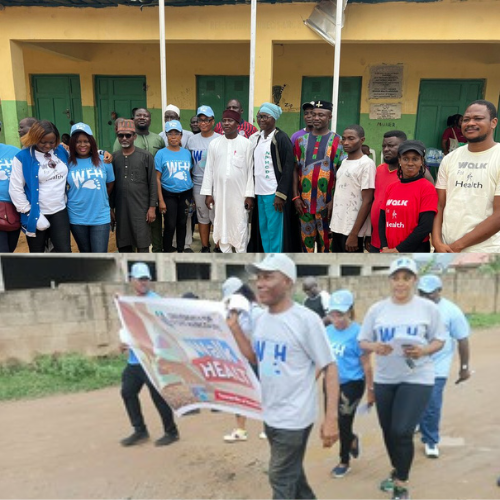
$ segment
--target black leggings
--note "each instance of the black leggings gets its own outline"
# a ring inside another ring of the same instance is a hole
[[[413,441],[415,429],[421,418],[431,397],[433,386],[429,385],[403,383],[399,384],[378,384],[374,386],[375,392],[376,406],[380,425],[382,429],[386,448],[392,465],[395,471],[395,478],[401,481],[407,481],[414,456],[414,446]]]
[[[365,380],[357,380],[344,383],[340,385],[340,395],[338,409],[338,420],[340,439],[340,459],[342,464],[349,464],[350,460],[350,450],[355,437],[353,433],[353,425],[357,408],[364,392],[365,384]]]
[[[162,188],[162,192],[167,210],[164,217],[163,252],[173,252],[172,243],[174,234],[176,233],[177,247],[178,252],[184,251],[186,233],[187,213],[192,197],[192,190],[185,191],[180,193],[175,193],[169,192]]]
[[[36,237],[27,237],[28,246],[31,253],[44,253],[47,238],[50,238],[54,247],[53,252],[58,253],[71,253],[70,227],[68,213],[66,208],[56,213],[49,215],[44,215],[50,224],[50,227],[44,231],[36,230]]]

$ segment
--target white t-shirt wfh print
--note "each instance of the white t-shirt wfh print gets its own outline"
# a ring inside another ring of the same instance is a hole
[[[335,192],[334,192],[332,216],[330,228],[333,232],[345,235],[349,235],[356,221],[357,216],[362,204],[362,190],[375,188],[375,182],[376,166],[372,159],[365,155],[357,160],[344,160],[336,174]],[[369,213],[358,234],[359,237],[367,236],[371,235],[371,226],[370,215]]]
[[[316,421],[318,410],[318,403],[316,377],[316,369],[320,370],[335,361],[322,320],[316,313],[299,304],[295,304],[283,313],[273,314],[268,311],[262,313],[256,325],[253,336],[253,347],[257,356],[262,393],[262,404],[265,423],[273,428],[292,430],[305,429]]]
[[[443,215],[442,237],[445,244],[451,244],[472,230],[493,213],[493,202],[495,196],[500,196],[500,144],[496,144],[493,147],[483,152],[475,153],[469,151],[468,146],[463,146],[444,157],[439,169],[436,188],[446,190],[446,205]],[[500,232],[483,242],[464,249],[464,252],[500,252]]]

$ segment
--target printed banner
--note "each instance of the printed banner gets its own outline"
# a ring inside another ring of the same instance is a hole
[[[249,363],[240,352],[232,334],[226,324],[224,306],[220,303],[200,300],[121,297],[115,301],[123,328],[120,335],[122,341],[131,347],[154,385],[176,414],[180,415],[197,408],[213,408],[261,420],[261,407],[260,384]]]

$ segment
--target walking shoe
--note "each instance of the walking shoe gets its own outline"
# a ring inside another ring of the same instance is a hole
[[[125,447],[136,445],[149,439],[149,434],[147,430],[142,430],[144,431],[136,431],[128,437],[121,440],[121,445]]]
[[[210,247],[205,247],[203,246],[200,253],[210,253]]]
[[[433,444],[425,443],[425,454],[427,458],[439,458],[439,449],[437,445]]]
[[[380,484],[380,490],[386,492],[393,492],[394,488],[394,482],[395,472],[396,471],[392,470],[388,478],[384,479]]]
[[[332,469],[331,473],[332,477],[337,478],[342,478],[351,470],[349,466],[350,465],[338,464],[337,466]]]
[[[394,486],[394,488],[392,496],[392,500],[406,500],[410,499],[409,492],[410,491],[406,488],[397,486]]]
[[[162,437],[155,441],[155,446],[167,446],[179,440],[179,435],[176,431],[175,433],[165,433]]]
[[[185,249],[184,247],[184,253],[194,253],[194,252],[190,247],[186,247]]]
[[[361,453],[361,449],[360,436],[358,435],[354,435],[354,439],[352,442],[350,450],[350,454],[352,458],[357,459],[360,457]]]
[[[215,247],[214,249],[214,253],[222,253],[221,249],[219,247]]]
[[[240,429],[235,429],[229,434],[224,436],[224,441],[227,442],[233,443],[234,442],[247,441],[247,431]]]
[[[267,437],[266,433],[262,431],[262,432],[259,433],[259,439],[266,440],[267,438]]]

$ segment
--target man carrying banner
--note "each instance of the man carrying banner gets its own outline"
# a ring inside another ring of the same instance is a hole
[[[122,383],[121,394],[131,423],[135,431],[128,437],[121,441],[122,446],[126,447],[138,444],[150,438],[143,418],[139,396],[142,387],[146,384],[150,392],[151,397],[161,417],[165,434],[155,442],[155,446],[164,446],[172,444],[180,438],[174,419],[172,410],[150,381],[133,350],[123,343],[121,348],[129,350],[128,363],[122,374]],[[132,265],[130,276],[131,284],[137,297],[157,298],[161,297],[150,289],[151,275],[148,264],[140,262]]]
[[[258,363],[261,380],[263,413],[266,433],[271,449],[269,477],[274,499],[312,499],[316,498],[306,479],[303,462],[309,434],[317,417],[317,406],[316,371],[323,371],[325,376],[326,406],[325,418],[320,431],[324,447],[331,447],[338,439],[337,407],[339,391],[337,370],[333,354],[329,346],[325,328],[317,314],[292,300],[292,291],[297,275],[295,263],[285,254],[268,254],[262,262],[247,266],[249,272],[257,275],[257,286],[260,303],[269,307],[260,317],[257,323],[252,340],[248,339],[234,323],[231,329],[242,354],[252,363]]]

